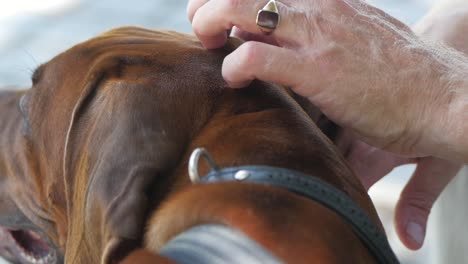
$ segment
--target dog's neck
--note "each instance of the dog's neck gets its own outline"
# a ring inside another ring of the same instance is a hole
[[[326,138],[312,121],[304,113],[294,109],[271,109],[259,112],[242,114],[237,116],[214,118],[205,126],[199,137],[194,140],[188,150],[187,155],[195,148],[200,147],[206,148],[221,168],[248,165],[265,165],[292,169],[318,178],[329,183],[348,194],[372,215],[374,213],[366,192],[355,175],[338,152],[333,144]],[[201,161],[200,166],[201,176],[209,172],[208,166]],[[186,168],[183,168],[183,173],[186,173]]]
[[[323,259],[323,263],[335,258],[338,264],[345,259],[356,261],[360,263],[372,263],[373,259],[352,231],[350,225],[344,222],[332,211],[317,203],[278,188],[251,185],[241,186],[235,183],[215,184],[188,187],[187,162],[183,162],[181,166],[176,172],[175,178],[184,178],[183,191],[176,191],[162,207],[152,216],[146,236],[146,246],[154,252],[175,235],[195,225],[217,223],[232,227],[242,232],[288,263],[307,263],[308,258]],[[188,150],[186,160],[191,151],[197,147],[203,147],[207,149],[221,168],[248,165],[265,165],[293,169],[321,179],[344,191],[377,221],[378,221],[365,191],[332,145],[304,113],[289,109],[272,109],[259,112],[249,113],[226,117],[222,114],[215,115],[192,143]],[[346,248],[346,243],[355,247],[346,252],[331,252],[332,245],[338,248]],[[200,174],[205,176],[210,170],[204,162],[200,162]],[[354,259],[355,256],[365,256],[365,259]],[[295,247],[285,246],[285,240]],[[337,235],[341,237],[340,241],[335,240]],[[163,230],[167,225],[172,228]]]
[[[189,156],[195,148],[204,147],[211,155],[220,168],[250,165],[264,165],[292,169],[321,179],[346,193],[378,223],[378,217],[365,190],[332,143],[327,139],[304,111],[293,101],[271,102],[273,96],[252,99],[253,103],[265,104],[252,111],[252,105],[234,105],[244,101],[239,98],[232,99],[228,97],[192,141],[178,167],[167,177],[175,180],[172,190],[163,204],[155,210],[148,223],[149,228],[146,234],[146,247],[155,252],[172,237],[195,225],[210,223],[220,223],[240,230],[288,262],[304,263],[304,259],[298,262],[297,257],[315,245],[324,251],[323,259],[330,259],[327,253],[330,246],[347,247],[336,241],[336,236],[341,236],[351,244],[359,245],[352,251],[368,258],[367,250],[353,233],[351,227],[332,211],[319,204],[276,187],[244,186],[235,183],[223,184],[210,184],[206,186],[192,185],[189,180],[187,170]],[[199,175],[206,175],[211,169],[203,162],[199,162]],[[292,240],[294,245],[304,244],[304,247],[286,248],[281,238]],[[288,233],[300,226],[302,231],[296,234]],[[369,258],[358,263],[372,263],[372,257]],[[288,219],[291,215],[291,219],[283,223],[280,218]],[[337,257],[338,263],[343,259]]]
[[[167,202],[151,217],[145,237],[145,248],[156,254],[166,243],[179,234],[195,226],[217,224],[240,231],[285,263],[310,263],[311,258],[320,263],[375,263],[372,255],[347,224],[332,211],[319,204],[281,189],[263,185],[253,184],[230,183],[201,185],[187,189],[169,198]],[[216,241],[222,244],[224,241]]]

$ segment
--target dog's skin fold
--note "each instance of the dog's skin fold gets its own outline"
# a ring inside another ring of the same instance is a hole
[[[288,263],[310,263],[311,259],[324,263],[373,263],[372,255],[353,233],[350,226],[334,213],[319,204],[278,188],[230,183],[199,186],[190,184],[186,171],[189,154],[197,147],[205,147],[221,167],[244,165],[268,165],[293,169],[318,177],[344,191],[378,222],[378,218],[367,194],[336,148],[316,126],[318,112],[304,100],[300,101],[302,108],[288,89],[255,80],[247,89],[234,90],[227,88],[220,71],[223,58],[240,43],[233,39],[222,49],[207,52],[194,37],[174,32],[148,30],[136,28],[120,28],[106,33],[74,47],[38,68],[33,77],[33,87],[29,90],[0,93],[0,174],[1,180],[0,225],[34,230],[54,246],[67,263],[115,263],[137,248],[145,248],[150,251],[137,251],[144,255],[129,257],[140,258],[157,263],[168,261],[153,255],[167,240],[188,228],[203,223],[221,223],[238,229]],[[207,165],[200,163],[200,174],[208,173]]]

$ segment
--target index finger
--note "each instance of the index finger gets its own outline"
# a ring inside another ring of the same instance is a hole
[[[187,11],[187,15],[190,22],[192,23],[193,19],[194,16],[197,10],[209,1],[210,0],[189,0],[186,11]]]
[[[223,46],[227,39],[226,31],[230,30],[234,26],[246,32],[254,34],[264,35],[256,23],[257,14],[268,2],[268,0],[213,0],[209,1],[205,0],[191,0],[188,8],[189,18],[192,18],[192,24],[194,32],[202,43],[207,48],[217,48]],[[297,34],[290,34],[297,31],[294,23],[303,25],[299,13],[291,12],[282,2],[277,2],[277,6],[281,15],[287,16],[288,19],[282,20],[275,31],[271,34],[275,38],[281,38],[290,39]]]
[[[192,22],[193,30],[203,45],[209,49],[222,47],[226,42],[228,37],[226,31],[230,30],[234,25],[249,32],[256,32],[260,30],[255,25],[256,14],[264,5],[264,1],[254,0],[215,0],[207,1],[205,0],[205,3],[196,10],[193,16]],[[201,4],[198,1],[193,4]]]

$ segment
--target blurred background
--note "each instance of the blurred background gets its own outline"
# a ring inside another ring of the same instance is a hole
[[[160,28],[171,29],[184,32],[192,32],[185,13],[186,0],[138,0],[126,1],[104,0],[18,0],[12,1],[0,0],[0,88],[9,85],[24,87],[28,87],[30,83],[30,76],[35,67],[75,44],[79,43],[113,27],[128,25],[135,25],[150,28]],[[430,263],[435,257],[436,251],[433,236],[434,232],[430,231],[424,247],[420,250],[415,252],[407,250],[399,242],[393,229],[393,209],[403,186],[414,169],[414,166],[404,166],[393,171],[390,176],[372,188],[370,193],[377,206],[392,244],[402,263],[409,264]],[[409,25],[413,24],[426,13],[435,0],[373,0],[372,3]],[[432,220],[430,220],[430,230],[435,228]],[[0,259],[0,264],[6,263]]]

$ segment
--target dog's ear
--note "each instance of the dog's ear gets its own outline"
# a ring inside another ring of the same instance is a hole
[[[115,263],[129,252],[139,246],[144,229],[146,216],[153,200],[149,193],[155,192],[154,186],[168,186],[161,182],[166,179],[165,175],[177,163],[187,141],[186,131],[190,130],[181,123],[169,122],[178,115],[176,111],[171,115],[165,114],[161,108],[175,109],[167,99],[164,104],[155,102],[158,89],[140,87],[121,81],[117,82],[109,81],[89,98],[85,107],[78,111],[70,132],[67,146],[69,155],[66,167],[69,174],[74,176],[70,183],[71,207],[66,259],[71,262],[90,263]],[[104,251],[104,256],[92,256],[94,259],[81,259],[85,256],[96,254]],[[162,189],[160,195],[165,195]],[[83,250],[89,251],[84,255]]]
[[[159,70],[142,68],[132,73],[130,69],[125,77],[112,78],[100,84],[75,111],[75,116],[69,132],[67,147],[68,151],[66,167],[69,175],[74,175],[70,183],[71,209],[66,261],[85,263],[113,263],[118,261],[129,252],[140,245],[149,211],[155,208],[168,192],[173,191],[174,179],[170,176],[172,171],[179,163],[191,139],[204,124],[211,114],[212,103],[215,92],[213,88],[200,87],[193,85],[193,89],[188,89],[184,86],[189,84],[174,81],[170,75],[154,74]],[[81,259],[90,255],[93,259]],[[83,254],[84,249],[92,254]],[[95,255],[104,252],[102,256]]]

